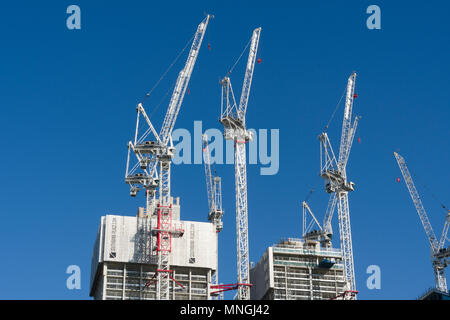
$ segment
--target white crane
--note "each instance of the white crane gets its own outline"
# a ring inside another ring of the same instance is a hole
[[[354,191],[354,182],[347,182],[346,167],[358,122],[358,117],[355,117],[352,124],[352,113],[353,103],[355,96],[355,84],[356,74],[354,71],[348,79],[341,139],[340,146],[339,157],[337,161],[326,132],[322,133],[319,137],[321,145],[321,176],[326,182],[326,190],[330,195],[328,205],[323,224],[323,235],[331,240],[332,233],[331,222],[336,204],[338,208],[338,216],[340,236],[340,241],[343,257],[345,278],[347,282],[347,290],[349,298],[356,298],[354,266],[349,207],[348,198],[348,192]]]
[[[234,157],[235,167],[236,208],[237,249],[237,281],[238,291],[237,296],[239,300],[250,300],[250,287],[248,233],[247,183],[246,164],[246,143],[252,139],[251,132],[246,130],[245,118],[252,80],[261,30],[261,28],[257,28],[253,32],[250,44],[249,53],[241,95],[239,106],[236,103],[231,85],[230,78],[227,76],[221,81],[222,89],[221,114],[220,121],[224,127],[224,135],[225,139],[234,141],[235,159]]]
[[[210,152],[208,142],[208,138],[205,133],[202,138],[203,142],[203,148],[204,162],[206,182],[208,199],[208,209],[209,207],[208,220],[210,221],[215,225],[217,233],[221,231],[223,227],[222,217],[224,213],[222,206],[221,178],[212,174],[211,167],[211,163]]]
[[[433,230],[417,190],[415,186],[404,159],[402,156],[395,152],[394,155],[404,178],[405,182],[426,234],[430,244],[431,250],[431,260],[435,276],[435,285],[436,289],[447,294],[447,284],[445,274],[445,269],[448,265],[448,261],[450,256],[450,247],[445,247],[446,241],[448,241],[447,235],[450,224],[450,212],[448,209],[447,212],[446,218],[440,240],[438,240]]]
[[[173,226],[172,221],[172,208],[170,188],[170,169],[174,151],[171,135],[176,119],[181,107],[183,100],[203,39],[209,21],[212,16],[208,15],[198,26],[185,64],[179,73],[159,135],[146,113],[142,103],[138,104],[137,111],[137,122],[134,142],[129,142],[128,155],[125,180],[130,186],[130,195],[135,196],[142,186],[146,191],[146,209],[145,214],[150,217],[156,215],[155,223],[152,227],[153,243],[157,243],[154,247],[157,259],[157,267],[155,275],[156,281],[156,300],[169,300],[170,279],[172,279],[169,261],[172,237],[182,236],[184,232],[182,228]],[[144,117],[148,127],[144,133],[139,136],[139,130],[140,114]],[[130,169],[130,154],[131,150],[135,155],[138,162]],[[155,139],[149,140],[148,137],[151,133]],[[136,173],[140,166],[142,173]]]
[[[208,201],[208,220],[212,222],[216,228],[216,232],[217,236],[223,227],[222,217],[224,213],[222,206],[221,178],[212,174],[211,167],[211,160],[209,147],[208,142],[208,137],[205,133],[202,138],[203,142],[203,149],[206,184],[207,189]],[[216,287],[219,286],[218,279],[219,278],[218,271],[218,259],[216,260],[217,266],[216,271],[212,277],[211,284]],[[218,295],[223,299],[223,292]]]

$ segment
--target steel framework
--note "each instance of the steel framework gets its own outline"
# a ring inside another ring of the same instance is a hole
[[[208,142],[208,137],[205,133],[202,138],[203,146],[203,154],[205,173],[207,191],[208,201],[208,220],[215,224],[217,237],[219,233],[223,227],[222,217],[224,213],[222,206],[221,178],[212,174],[211,167],[211,159],[209,147]],[[218,280],[219,278],[218,270],[219,272],[218,261],[218,254],[217,256],[217,267],[216,271],[213,275],[211,281],[212,286],[216,287],[219,286]],[[217,296],[221,299],[223,299],[223,295],[220,291]]]
[[[152,242],[157,244],[153,248],[156,253],[157,262],[156,287],[156,300],[169,300],[169,293],[171,274],[169,263],[172,237],[181,237],[185,231],[179,226],[174,226],[172,222],[172,208],[170,187],[171,169],[171,163],[175,150],[172,143],[171,134],[181,107],[206,29],[211,16],[207,15],[205,19],[198,25],[185,65],[178,75],[165,117],[159,135],[146,113],[141,102],[137,107],[137,121],[134,142],[129,141],[127,163],[125,177],[125,182],[130,185],[130,195],[134,197],[141,188],[146,189],[146,206],[145,215],[149,217],[156,214],[156,225],[152,225]],[[139,136],[139,125],[141,114],[148,126],[143,134]],[[130,152],[135,154],[138,162],[130,169]],[[154,139],[147,139],[151,133]],[[143,171],[137,172],[139,168]]]
[[[435,285],[436,289],[447,294],[447,284],[445,274],[445,269],[448,265],[448,261],[450,256],[450,252],[449,248],[445,248],[445,244],[448,239],[447,235],[450,223],[450,212],[448,209],[441,237],[439,241],[438,241],[421,200],[410,173],[407,167],[406,162],[402,156],[395,152],[394,154],[405,181],[407,187],[426,234],[430,244],[431,250],[431,260],[435,277]]]
[[[222,206],[221,177],[212,174],[211,165],[211,160],[209,147],[208,142],[208,138],[206,134],[202,135],[203,149],[203,154],[205,173],[206,182],[208,199],[208,205],[209,211],[208,216],[208,220],[212,222],[216,227],[216,232],[218,233],[222,230],[223,226],[222,217],[224,213]]]
[[[324,233],[331,241],[332,231],[331,222],[335,207],[337,204],[341,250],[343,251],[344,270],[348,287],[346,291],[355,292],[355,283],[354,264],[352,242],[350,220],[350,214],[348,198],[348,192],[354,191],[354,182],[347,182],[346,168],[359,118],[356,116],[352,124],[352,111],[355,94],[355,85],[356,73],[354,72],[348,77],[344,114],[338,161],[337,161],[326,131],[319,136],[321,147],[321,176],[326,182],[325,190],[330,194],[328,205],[323,224]],[[356,295],[350,295],[350,299],[356,299]]]
[[[238,289],[237,298],[240,300],[250,300],[250,294],[249,254],[248,239],[248,217],[247,194],[246,152],[246,143],[252,139],[252,133],[246,130],[245,118],[253,75],[261,28],[257,28],[253,32],[251,40],[243,85],[239,105],[236,104],[230,80],[228,76],[221,81],[222,88],[221,111],[220,121],[224,128],[224,133],[225,139],[234,141],[235,182],[236,194],[236,218],[237,240],[237,279]]]

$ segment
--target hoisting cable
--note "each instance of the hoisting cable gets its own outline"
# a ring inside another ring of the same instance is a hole
[[[329,126],[335,115],[337,111],[344,96],[346,92],[346,88],[345,88],[340,99],[339,100],[339,101],[336,106],[328,122],[324,129],[325,133],[327,131]]]
[[[147,94],[141,99],[140,103],[143,103],[151,94],[156,88],[162,80],[167,74],[173,66],[178,60],[182,54],[186,49],[188,46],[192,41],[195,35],[195,33],[186,44],[166,70],[155,84]]]
[[[439,203],[442,208],[448,212],[449,210],[445,204],[437,198],[437,197],[430,189],[426,184],[422,182],[422,181],[415,173],[411,172],[411,174],[419,183],[423,185],[424,189],[429,193],[430,193],[432,197],[433,197],[435,201]]]
[[[304,200],[304,202],[307,202],[315,190],[313,187],[306,196]]]
[[[429,189],[427,185],[423,184],[424,187],[431,195],[440,205],[442,208],[448,212],[449,210],[443,202],[439,200],[435,194]]]
[[[232,72],[235,67],[238,63],[245,52],[249,46],[251,42],[251,37],[250,39],[245,47],[238,58],[235,62],[234,64],[227,73],[227,76],[229,76]]]
[[[167,91],[166,93],[160,101],[152,111],[149,116],[150,120],[151,118],[154,113],[159,107],[166,99],[170,92],[174,89],[175,85],[174,83]]]
[[[151,119],[153,115],[158,109],[161,104],[165,101],[168,95],[173,89],[175,85],[174,83],[167,91],[166,93],[160,101],[152,111],[148,117]],[[140,143],[150,134],[151,130],[149,127],[139,139],[138,142]]]

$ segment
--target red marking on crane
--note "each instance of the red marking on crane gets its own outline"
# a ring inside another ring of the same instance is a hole
[[[151,284],[156,282],[158,280],[154,278],[158,277],[157,276],[157,272],[155,272],[151,279],[147,282],[146,281],[145,287],[149,287]]]
[[[171,273],[174,271],[172,270],[166,270],[162,269],[158,269],[156,270],[158,274],[158,272],[164,272]]]
[[[355,100],[358,96],[358,94],[356,92],[353,97],[354,97]]]
[[[260,58],[259,59],[258,57],[257,62],[259,65],[262,61],[262,59]]]
[[[361,143],[361,138],[359,137],[358,139],[358,143]]]
[[[208,50],[211,50],[211,45],[212,44],[208,43]]]
[[[156,283],[157,281],[157,279],[156,278],[159,272],[166,272],[171,273],[174,271],[170,270],[165,270],[157,269],[153,276],[152,277],[147,283],[146,281],[145,287],[149,287],[152,283]],[[185,287],[171,276],[169,274],[169,278],[184,289]]]
[[[253,285],[249,283],[236,283],[234,284],[227,284],[211,285],[210,288],[213,289],[219,289],[216,291],[214,291],[209,294],[213,295],[217,295],[219,293],[227,291],[236,290],[241,286],[246,286],[250,287]]]
[[[185,287],[179,282],[172,277],[170,277],[171,281],[172,279],[173,281],[184,289]]]
[[[399,183],[400,182],[400,178],[397,178],[397,182]]]
[[[354,297],[359,293],[359,291],[351,290],[347,290],[333,298],[329,299],[331,300],[335,300],[340,297],[345,298],[345,296],[349,296]]]
[[[187,93],[189,96],[190,92],[189,87],[187,90]]]

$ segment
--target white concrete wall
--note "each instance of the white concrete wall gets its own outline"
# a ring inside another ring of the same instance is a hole
[[[103,258],[102,254],[104,250],[103,249],[104,240],[103,242],[104,234],[104,223],[105,217],[101,217],[100,225],[98,231],[92,255],[91,262],[91,270],[90,287],[92,288],[93,283],[95,279],[94,279],[96,275],[98,266],[99,266],[99,262],[103,260]]]
[[[273,272],[271,271],[273,267],[272,254],[272,247],[269,247],[264,253],[262,257],[256,265],[250,271],[250,283],[252,283],[251,292],[251,300],[261,300],[266,293],[273,285]]]
[[[172,238],[172,251],[170,264],[178,266],[207,268],[217,270],[217,236],[214,225],[208,222],[174,221],[177,225],[181,225],[185,232],[181,238]],[[98,250],[98,254],[94,253],[92,258],[99,263],[105,261],[109,261],[137,263],[135,259],[135,243],[137,227],[137,218],[128,216],[107,215],[101,219],[104,224],[104,237],[99,238],[101,245],[95,246],[94,250]],[[193,236],[193,248],[191,245],[191,227],[194,231]],[[113,227],[115,224],[115,238],[113,235]],[[191,257],[195,257],[195,262],[192,263]]]

